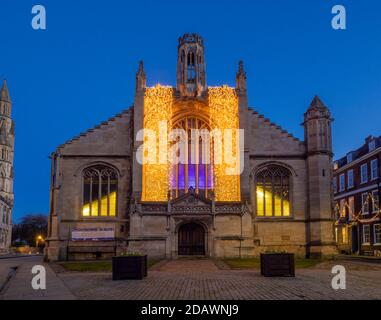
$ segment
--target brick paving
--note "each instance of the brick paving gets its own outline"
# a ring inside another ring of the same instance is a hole
[[[263,278],[257,270],[227,270],[227,266],[220,262],[206,259],[163,261],[151,268],[147,278],[141,281],[134,280],[124,281],[111,281],[111,273],[99,273],[67,272],[63,269],[51,268],[57,265],[43,264],[41,256],[32,258],[0,260],[0,274],[5,275],[11,267],[17,266],[18,270],[0,295],[0,299],[6,300],[13,299],[39,300],[54,299],[136,300],[273,300],[313,300],[320,299],[327,300],[348,299],[352,300],[365,299],[381,299],[381,265],[363,262],[343,261],[326,262],[311,269],[298,269],[296,278]],[[31,267],[36,264],[42,264],[46,267],[47,275],[47,290],[39,291],[31,289]],[[331,288],[331,281],[333,276],[331,272],[332,266],[337,264],[345,266],[347,271],[347,290],[335,291]]]
[[[344,265],[347,269],[347,290],[336,291],[331,288],[331,281],[333,276],[331,273],[332,263],[326,263],[312,269],[298,269],[296,278],[264,278],[255,270],[221,270],[210,260],[177,260],[164,263],[150,271],[148,277],[141,281],[134,280],[122,281],[112,281],[109,273],[60,273],[59,277],[79,299],[112,300],[210,300],[302,300],[377,299],[381,299],[381,267],[375,265],[350,262],[337,262],[333,263]]]

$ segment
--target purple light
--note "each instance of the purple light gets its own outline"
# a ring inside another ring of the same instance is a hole
[[[192,188],[196,189],[196,170],[195,165],[189,165],[188,168],[188,188],[194,187]]]
[[[205,189],[205,166],[203,165],[199,165],[199,189]]]

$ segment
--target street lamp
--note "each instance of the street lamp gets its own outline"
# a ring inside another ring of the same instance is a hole
[[[43,241],[43,237],[40,235],[38,235],[36,239],[36,246],[38,249],[38,245],[40,241]]]

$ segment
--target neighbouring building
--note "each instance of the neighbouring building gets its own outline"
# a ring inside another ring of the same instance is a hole
[[[12,214],[14,197],[13,190],[13,170],[14,148],[14,123],[11,117],[12,105],[6,82],[4,79],[0,94],[0,253],[7,253],[9,250],[11,245],[12,227]]]
[[[146,253],[150,256],[173,258],[192,255],[215,257],[231,257],[256,256],[265,251],[290,251],[300,256],[315,257],[335,254],[332,171],[331,113],[316,95],[304,115],[305,140],[301,141],[251,108],[248,103],[247,76],[241,61],[236,76],[236,87],[209,87],[206,82],[204,42],[198,34],[186,34],[179,39],[177,63],[177,83],[175,87],[154,86],[147,87],[144,66],[140,63],[136,76],[135,102],[128,109],[61,145],[51,154],[51,200],[46,255],[49,260],[106,258],[125,250]],[[204,148],[204,137],[196,136],[196,143],[192,144],[194,132],[225,132],[232,128],[231,136],[214,136]],[[226,142],[232,141],[229,165],[217,161],[223,150],[217,147],[220,140],[225,152],[228,148]],[[170,136],[171,143],[164,141],[171,129],[184,134]],[[185,142],[186,148],[171,148],[180,140]],[[169,162],[172,155],[180,156],[180,163]],[[208,155],[212,154],[210,162],[202,160]],[[236,129],[244,129],[241,137]],[[155,148],[148,147],[152,142],[156,143]],[[140,155],[144,162],[137,161]],[[242,166],[243,172],[236,170]]]
[[[342,253],[381,256],[381,230],[380,207],[380,196],[381,180],[380,175],[381,153],[381,137],[373,137],[371,136],[366,139],[364,144],[358,149],[350,152],[344,157],[338,160],[334,164],[334,175],[333,179],[336,219],[336,239],[339,249]]]

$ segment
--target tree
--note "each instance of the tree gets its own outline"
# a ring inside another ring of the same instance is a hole
[[[15,243],[21,243],[25,242],[31,246],[35,246],[37,237],[41,235],[44,240],[47,235],[48,224],[48,220],[46,215],[42,214],[28,214],[21,219],[20,223],[13,225],[12,238]]]

